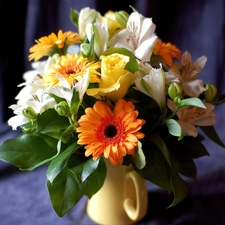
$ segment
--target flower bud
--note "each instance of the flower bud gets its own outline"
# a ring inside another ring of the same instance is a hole
[[[174,82],[170,84],[168,89],[168,93],[171,99],[173,100],[177,97],[178,97],[182,98],[183,89],[180,83]]]
[[[173,100],[176,105],[179,105],[183,99],[183,97],[181,96],[176,96]]]
[[[207,102],[211,102],[216,95],[217,93],[217,89],[215,85],[211,84],[206,84],[205,87],[206,91],[205,89],[204,93],[206,101]]]
[[[66,101],[61,101],[60,103],[55,105],[54,108],[60,116],[66,116],[70,114],[70,110],[68,105]]]
[[[126,27],[127,21],[129,17],[129,14],[125,11],[117,11],[119,12],[115,12],[115,16],[116,20],[121,26]]]
[[[27,118],[30,119],[35,119],[37,116],[37,114],[34,109],[30,106],[26,107],[28,108],[22,110],[23,115]]]

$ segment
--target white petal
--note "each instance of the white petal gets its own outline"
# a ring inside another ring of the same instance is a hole
[[[155,41],[156,41],[157,37],[158,36],[152,36],[152,37],[145,41],[140,44],[139,46],[135,51],[135,56],[140,59],[145,61],[149,61],[152,54],[153,49]]]
[[[9,126],[11,126],[13,130],[17,130],[17,126],[18,127],[28,122],[28,119],[21,114],[22,115],[17,115],[10,118],[8,121]]]

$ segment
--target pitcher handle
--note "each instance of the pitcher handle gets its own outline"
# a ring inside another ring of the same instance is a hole
[[[129,197],[125,199],[123,203],[124,209],[128,216],[131,220],[136,221],[142,219],[145,215],[147,211],[148,195],[146,184],[146,181],[135,171],[131,171],[126,174],[126,179],[130,180],[133,183],[135,191],[135,197]]]

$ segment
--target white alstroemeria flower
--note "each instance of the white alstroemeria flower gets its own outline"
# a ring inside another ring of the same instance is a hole
[[[78,23],[78,28],[80,37],[83,41],[86,37],[86,28],[87,24],[91,24],[94,21],[101,21],[101,14],[97,11],[93,9],[88,8],[90,7],[84,7],[86,8],[82,8],[79,14]]]
[[[12,117],[8,120],[8,125],[12,127],[12,130],[17,130],[17,126],[18,127],[29,122],[29,119],[24,116],[22,112],[23,108],[21,106],[14,104],[9,107],[10,108],[12,109],[14,114],[16,115]]]
[[[79,94],[80,104],[83,100],[83,97],[88,87],[90,78],[90,72],[88,69],[88,72],[84,74],[82,79],[77,82],[72,88],[69,83],[64,77],[57,74],[58,75],[56,75],[62,85],[60,86],[56,86],[45,89],[46,93],[51,93],[61,98],[65,99],[67,103],[70,107],[71,103],[71,101],[73,94],[73,88],[75,88],[78,90]]]
[[[41,74],[45,73],[49,68],[53,61],[54,60],[50,57],[49,56],[47,60],[34,62],[31,65],[31,67],[34,69],[26,71],[23,75],[23,79],[26,81],[18,85],[18,87],[21,87],[31,83],[34,83],[39,85],[42,86],[41,77],[40,73]]]
[[[44,91],[47,86],[44,86],[41,81],[42,79],[40,74],[45,73],[48,69],[50,65],[52,62],[52,58],[50,57],[45,61],[40,61],[32,63],[32,68],[34,68],[34,70],[30,70],[24,73],[23,76],[25,82],[22,83],[17,86],[19,87],[23,87],[14,99],[24,102],[28,101],[33,99],[33,96],[36,96],[37,92],[38,92],[41,90],[44,94]]]
[[[137,12],[133,12],[129,17],[128,21],[127,22],[127,27],[118,33],[114,36],[112,38],[109,42],[109,46],[112,47],[123,47],[129,50],[134,53],[136,57],[140,59],[145,61],[149,61],[151,55],[153,50],[154,44],[157,38],[157,37],[154,32],[155,32],[156,25],[153,23],[151,18],[146,18]]]
[[[11,126],[13,130],[16,130],[18,126],[20,126],[28,122],[30,120],[23,114],[23,110],[29,108],[27,107],[31,107],[33,111],[37,114],[40,114],[50,108],[54,108],[55,103],[56,104],[55,100],[46,93],[45,93],[44,89],[40,88],[41,87],[36,84],[32,83],[24,87],[17,96],[18,102],[17,100],[17,104],[14,104],[8,107],[12,109],[15,115],[8,120],[8,124]]]
[[[38,75],[44,73],[45,67],[45,65],[47,61],[36,61],[38,62],[33,62],[31,65],[33,69],[34,70],[30,70],[26,71],[23,75],[23,79],[26,81],[18,85],[19,87],[32,83],[40,84],[41,86],[41,77]]]
[[[183,134],[183,135],[197,137],[198,133],[196,126],[208,126],[215,125],[216,123],[216,115],[214,111],[215,106],[209,103],[204,103],[206,109],[194,106],[184,106],[180,108],[177,112],[178,119],[177,121],[181,127]],[[169,108],[173,111],[175,110],[176,106],[174,102],[170,99],[168,99],[167,104]]]
[[[59,79],[61,86],[56,86],[47,88],[46,91],[48,93],[54,94],[55,95],[66,100],[69,106],[71,104],[71,100],[73,93],[72,89],[69,83],[64,77],[57,74],[56,75],[57,79]]]
[[[105,23],[96,22],[93,24],[89,23],[86,28],[86,32],[88,40],[91,41],[91,39],[94,31],[95,36],[94,37],[94,51],[98,57],[107,49],[107,44],[109,39],[108,28]]]
[[[197,79],[197,76],[205,66],[207,59],[205,56],[203,56],[199,58],[194,62],[192,62],[192,58],[190,53],[186,51],[182,56],[180,65],[176,61],[166,75],[167,83],[176,82],[180,82],[184,90],[185,95],[187,95],[191,97],[197,97],[202,93],[205,91],[204,84],[203,80]]]
[[[15,115],[8,120],[8,124],[11,126],[13,130],[16,130],[18,126],[20,126],[28,122],[29,122],[29,118],[28,118],[23,114],[23,110],[28,109],[26,108],[31,107],[33,111],[37,114],[41,114],[42,113],[46,110],[50,108],[54,108],[55,102],[54,98],[50,97],[45,91],[46,90],[46,86],[42,85],[41,78],[40,74],[44,73],[49,67],[52,62],[52,58],[50,56],[47,61],[41,61],[32,63],[32,67],[34,70],[27,71],[23,75],[25,82],[21,83],[18,87],[23,87],[19,92],[15,98],[17,100],[17,104],[14,104],[8,107],[12,109]]]
[[[139,77],[135,80],[136,89],[147,95],[156,101],[162,111],[164,111],[166,107],[166,103],[165,84],[165,74],[162,68],[158,68],[158,69],[153,68],[148,64],[144,64],[140,63],[140,68]]]

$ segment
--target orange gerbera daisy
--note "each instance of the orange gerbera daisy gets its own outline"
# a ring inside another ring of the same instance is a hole
[[[78,144],[85,145],[85,156],[93,155],[93,160],[95,160],[103,155],[106,159],[107,157],[113,165],[122,164],[124,155],[125,156],[128,154],[135,155],[137,148],[138,140],[144,137],[143,133],[138,131],[142,128],[142,126],[146,121],[142,119],[137,119],[138,112],[132,102],[127,102],[121,98],[116,104],[113,113],[107,104],[101,101],[97,101],[93,107],[94,108],[87,108],[85,111],[86,114],[81,116],[78,122],[79,126],[77,129],[77,132],[81,132],[78,136]]]
[[[79,81],[88,70],[90,69],[90,82],[100,82],[98,75],[100,75],[100,73],[96,71],[100,68],[100,61],[98,62],[94,62],[88,63],[88,59],[84,57],[80,54],[75,53],[71,55],[69,53],[64,56],[60,56],[58,61],[56,64],[52,64],[47,74],[42,74],[42,83],[51,86],[61,85],[60,82],[56,76],[56,74],[60,75],[66,79],[66,80],[70,83],[71,87],[74,80]]]
[[[46,36],[34,41],[38,44],[33,45],[30,49],[30,53],[31,53],[28,58],[30,60],[34,59],[34,61],[37,61],[44,56],[50,56],[53,48],[53,46],[57,45],[58,48],[61,49],[66,45],[67,47],[75,43],[80,43],[80,38],[78,33],[72,32],[70,31],[63,33],[61,29],[60,31],[59,29],[58,36],[54,33],[52,33],[48,36]]]
[[[181,52],[176,46],[171,44],[172,43],[165,43],[158,39],[157,39],[154,46],[153,53],[162,57],[166,63],[167,65],[172,66],[173,61],[172,58],[175,58],[180,59],[181,57]]]

